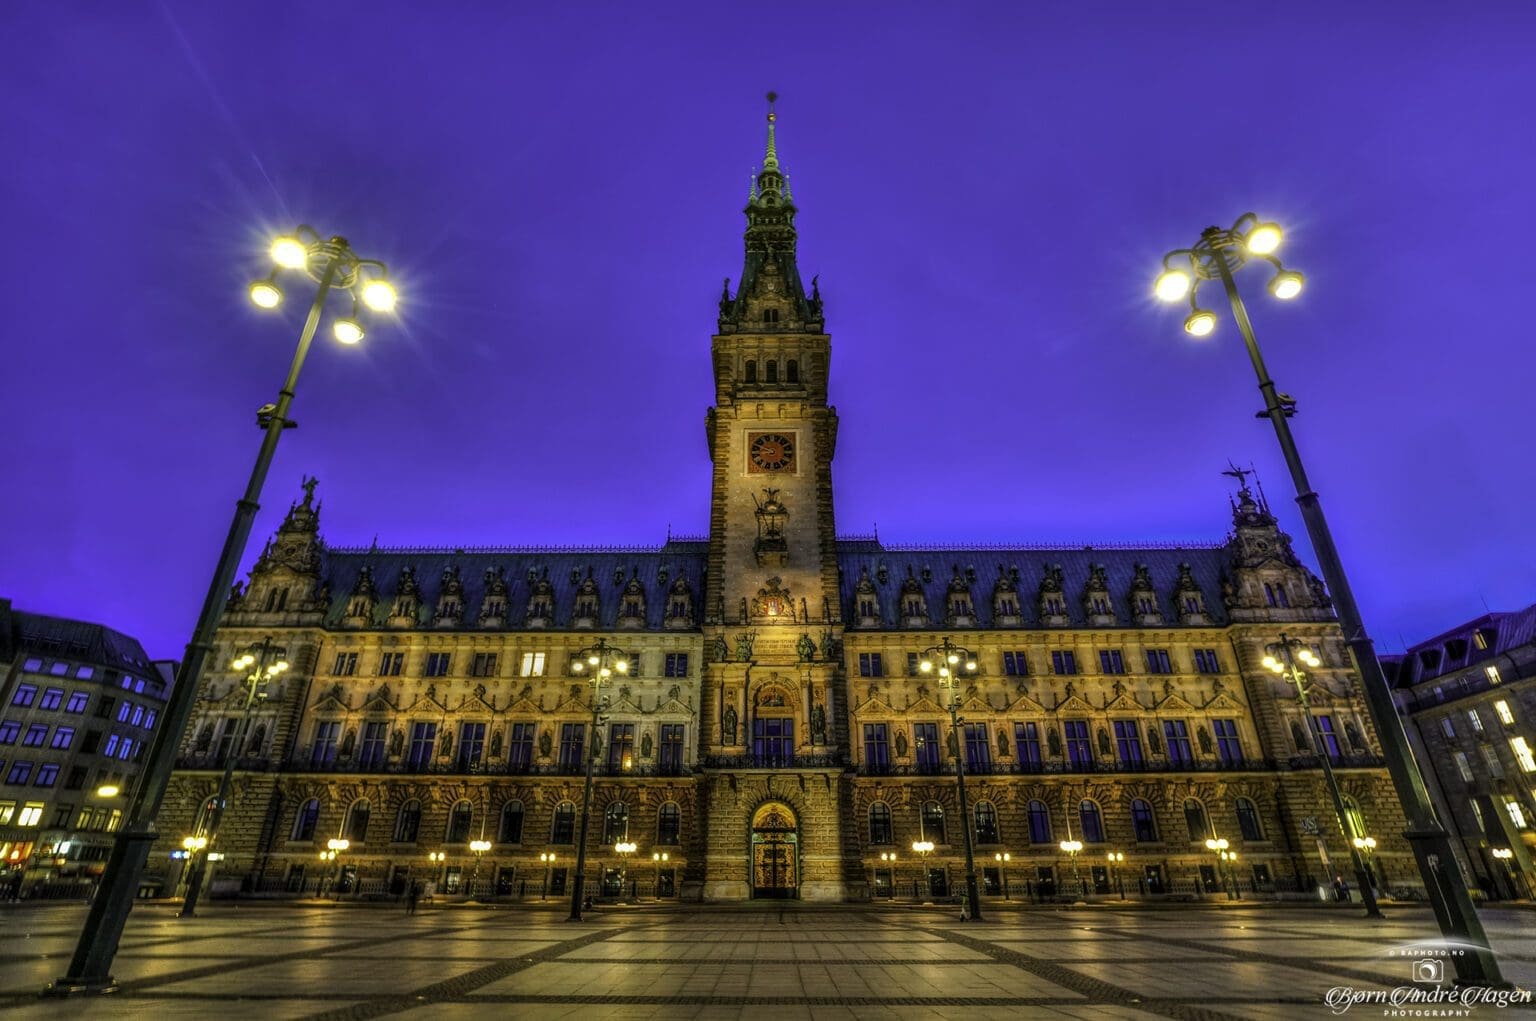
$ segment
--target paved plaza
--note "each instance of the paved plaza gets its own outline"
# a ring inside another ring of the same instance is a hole
[[[939,908],[777,905],[761,902],[734,909],[707,907],[608,908],[571,924],[555,909],[425,905],[414,917],[388,906],[213,904],[197,920],[179,920],[169,905],[136,908],[116,963],[122,990],[113,996],[61,1001],[39,999],[36,992],[65,969],[85,910],[76,906],[0,910],[0,1009],[13,1018],[362,1018],[391,1015],[439,1018],[870,1018],[1281,1019],[1336,1016],[1322,1002],[1330,987],[1391,988],[1410,984],[1412,963],[1424,955],[1403,948],[1436,935],[1425,908],[1392,907],[1386,921],[1369,924],[1348,908],[1312,907],[1187,906],[1166,910],[1098,905],[1064,909],[993,909],[984,921],[963,923]],[[1507,977],[1524,988],[1536,986],[1536,913],[1496,909],[1483,914]],[[1479,1007],[1466,1017],[1518,1016],[1526,1011]],[[1356,1007],[1348,1017],[1383,1017],[1381,1008]]]

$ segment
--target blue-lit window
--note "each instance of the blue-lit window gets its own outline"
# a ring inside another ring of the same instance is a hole
[[[1080,720],[1065,721],[1063,725],[1065,732],[1069,764],[1073,770],[1083,770],[1091,768],[1093,761],[1088,722]]]
[[[1015,742],[1020,769],[1033,772],[1040,769],[1042,762],[1038,723],[1032,722],[1015,722]]]

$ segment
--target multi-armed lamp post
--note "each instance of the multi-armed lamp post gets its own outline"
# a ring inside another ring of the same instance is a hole
[[[288,415],[296,385],[331,290],[342,290],[352,295],[351,310],[332,325],[337,341],[353,345],[364,336],[358,317],[359,302],[376,312],[391,312],[397,296],[383,263],[357,256],[343,237],[322,238],[310,228],[300,227],[294,235],[277,238],[270,251],[277,270],[251,286],[250,297],[258,306],[271,309],[281,304],[284,294],[276,279],[280,269],[303,270],[318,286],[278,400],[257,410],[257,423],[265,432],[245,493],[239,501],[191,639],[177,671],[159,731],[155,737],[139,783],[135,787],[67,973],[45,990],[52,995],[105,992],[117,987],[110,970],[156,833],[153,823],[159,811],[194,700],[196,686],[247,543],[265,479],[283,430],[292,425]]]
[[[628,654],[608,643],[601,637],[596,644],[580,651],[572,667],[574,672],[587,675],[592,689],[591,706],[590,748],[585,767],[585,778],[569,921],[582,920],[586,853],[590,819],[590,809],[595,763],[600,752],[597,736],[602,703],[601,688],[615,674],[626,675],[629,668]]]
[[[1442,935],[1468,948],[1468,952],[1453,958],[1461,982],[1481,984],[1504,982],[1469,896],[1449,840],[1434,811],[1424,780],[1413,758],[1387,682],[1366,631],[1318,497],[1307,477],[1287,421],[1295,410],[1295,401],[1279,393],[1268,373],[1232,274],[1254,260],[1270,263],[1275,271],[1268,286],[1272,295],[1286,301],[1301,293],[1305,277],[1284,267],[1274,255],[1283,240],[1280,228],[1250,213],[1240,217],[1230,229],[1207,227],[1193,247],[1168,252],[1154,286],[1157,298],[1174,303],[1188,298],[1191,311],[1183,324],[1191,337],[1206,337],[1215,330],[1216,314],[1199,306],[1197,296],[1200,283],[1220,280],[1256,373],[1265,408],[1261,415],[1270,419],[1297,492],[1297,501],[1343,632],[1359,670],[1362,689],[1409,828],[1405,834],[1413,848]]]
[[[940,687],[948,689],[947,707],[951,717],[953,738],[955,742],[955,760],[966,868],[966,884],[970,918],[981,920],[979,891],[974,860],[970,813],[964,779],[964,745],[959,728],[962,721],[958,715],[962,694],[959,684],[959,675],[974,676],[978,668],[975,655],[945,637],[939,644],[925,649],[920,655],[920,671],[925,674],[938,673]]]
[[[266,695],[265,686],[289,669],[289,663],[281,657],[284,651],[272,645],[272,640],[269,636],[232,662],[231,669],[238,671],[250,671],[245,675],[246,695],[238,728],[230,746],[217,792],[205,811],[200,829],[195,838],[203,842],[187,849],[193,858],[190,864],[190,875],[180,917],[193,917],[205,877],[210,854],[215,851],[218,831],[227,808],[233,771],[245,742],[251,715],[256,703]]]
[[[1318,657],[1302,643],[1281,633],[1279,644],[1281,658],[1266,654],[1262,664],[1269,670],[1284,677],[1294,685],[1302,712],[1326,780],[1342,837],[1348,849],[1367,915],[1376,918],[1384,917],[1378,906],[1361,853],[1362,845],[1352,839],[1361,836],[1353,832],[1327,747],[1323,743],[1310,713],[1310,689],[1313,682],[1297,664],[1298,659],[1309,668],[1317,668],[1320,664]]]

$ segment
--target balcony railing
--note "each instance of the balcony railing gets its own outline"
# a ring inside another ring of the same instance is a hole
[[[333,773],[376,775],[498,775],[583,776],[586,763],[520,763],[509,766],[503,762],[479,762],[475,763],[445,762],[415,763],[408,761],[365,763],[350,759],[337,759],[327,762],[315,762],[309,758],[298,757],[283,761],[242,757],[236,761],[236,770],[242,772]],[[594,775],[608,777],[684,776],[693,773],[691,764],[638,763],[625,768],[599,761],[594,767]],[[184,770],[222,770],[226,760],[212,755],[180,756],[176,768]]]
[[[767,755],[744,754],[740,755],[709,755],[704,757],[703,766],[709,769],[791,769],[814,768],[844,768],[848,765],[846,756],[834,753],[821,754]]]
[[[1032,763],[1004,762],[968,763],[965,768],[967,776],[1007,775],[1222,772],[1246,772],[1269,771],[1277,768],[1273,760],[1246,759],[1228,763],[1212,760],[1197,760],[1185,762],[1152,761],[1075,763],[1063,761]],[[861,776],[891,775],[895,776],[954,775],[953,760],[944,768],[936,768],[929,764],[912,765],[894,764],[858,764],[857,773]]]

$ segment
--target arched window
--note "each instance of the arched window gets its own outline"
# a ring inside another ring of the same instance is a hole
[[[921,833],[923,838],[936,844],[943,844],[947,843],[945,831],[945,819],[943,807],[936,801],[928,801],[923,805],[921,815]]]
[[[308,841],[313,839],[318,819],[320,807],[319,800],[313,798],[304,802],[297,811],[291,835],[291,839],[298,841]]]
[[[347,840],[357,843],[365,842],[372,807],[367,799],[360,799],[351,805],[346,818],[343,835]]]
[[[464,843],[469,841],[471,829],[473,809],[471,803],[466,800],[461,800],[454,805],[450,813],[446,837],[446,843]]]
[[[789,359],[786,364],[786,382],[793,384],[799,383],[798,362],[794,359]]]
[[[766,383],[778,383],[778,363],[774,360],[769,360],[766,364]]]
[[[1344,835],[1349,839],[1362,838],[1367,836],[1366,826],[1359,805],[1352,797],[1343,796],[1345,822],[1350,832]]]
[[[1204,807],[1199,801],[1192,799],[1187,799],[1183,805],[1189,840],[1202,842],[1212,835],[1207,819]]]
[[[1102,843],[1105,839],[1101,810],[1097,803],[1089,799],[1085,799],[1080,802],[1079,809],[1082,837],[1083,841],[1087,843]]]
[[[747,360],[745,364],[745,383],[757,383],[757,362],[754,360]]]
[[[1235,804],[1236,814],[1240,832],[1244,841],[1262,841],[1264,837],[1261,822],[1257,808],[1251,800],[1246,798],[1238,798]]]
[[[628,825],[629,811],[627,805],[621,802],[616,802],[608,806],[604,816],[603,844],[612,844],[626,839],[628,834]]]
[[[1146,800],[1138,798],[1133,800],[1131,804],[1131,816],[1134,839],[1138,842],[1156,842],[1158,838],[1155,817],[1151,806]]]
[[[1048,808],[1044,802],[1039,800],[1030,800],[1027,809],[1031,843],[1046,844],[1051,842],[1051,825]]]
[[[398,811],[393,837],[395,843],[415,843],[417,839],[421,816],[421,803],[417,800],[413,799],[405,802]]]
[[[984,844],[994,844],[1001,843],[1000,831],[997,814],[992,803],[988,801],[979,801],[975,808],[975,838],[977,843]]]
[[[677,846],[680,842],[680,808],[676,802],[666,802],[660,806],[658,813],[657,834],[657,844],[667,846]]]
[[[500,843],[516,844],[521,843],[524,818],[524,807],[521,801],[514,800],[505,803],[502,809],[498,838]]]
[[[883,802],[875,802],[870,806],[869,815],[869,843],[873,845],[887,845],[891,843],[893,838],[892,823],[892,816],[888,805]]]
[[[551,832],[551,844],[568,845],[574,843],[575,807],[572,802],[562,802],[555,808]]]

